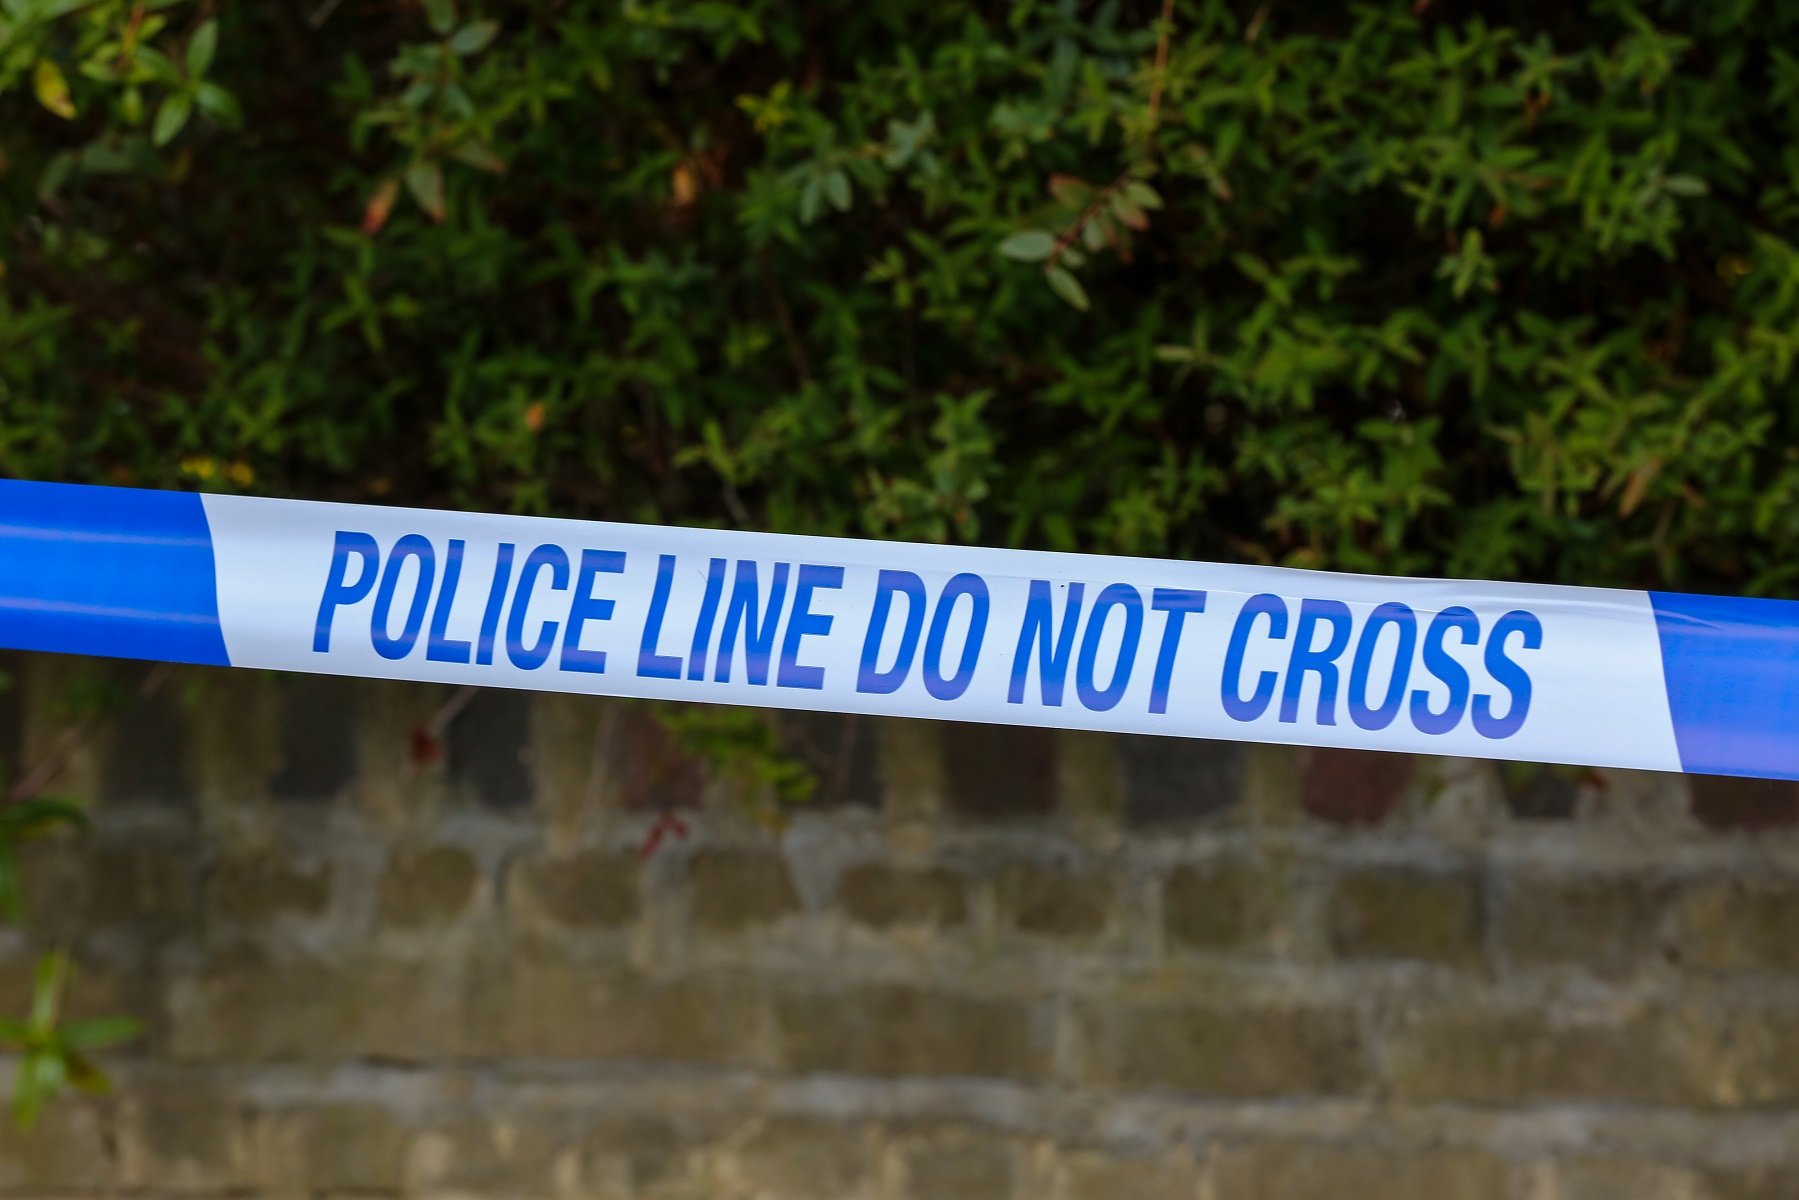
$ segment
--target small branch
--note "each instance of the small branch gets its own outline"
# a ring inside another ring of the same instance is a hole
[[[5,799],[6,804],[17,804],[34,798],[59,775],[69,761],[87,743],[104,713],[80,718],[61,732],[48,752],[8,790]],[[172,670],[171,664],[156,664],[145,676],[136,693],[140,700],[152,696],[163,686]]]
[[[1149,118],[1148,145],[1153,146],[1157,131],[1168,62],[1173,18],[1174,0],[1164,0],[1159,27],[1157,47],[1152,77],[1151,92],[1148,111]]]
[[[1098,192],[1077,217],[1057,238],[1054,246],[1044,265],[1045,271],[1053,269],[1066,252],[1071,249],[1086,227],[1108,206],[1113,195],[1131,181],[1134,173],[1128,168]]]

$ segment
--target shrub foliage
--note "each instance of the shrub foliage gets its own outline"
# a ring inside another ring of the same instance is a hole
[[[329,0],[228,4],[187,0],[0,0],[0,471],[25,476],[1325,567],[1790,593],[1799,573],[1799,410],[1791,377],[1799,330],[1799,7],[1778,0],[1282,4],[1243,0],[872,0]]]

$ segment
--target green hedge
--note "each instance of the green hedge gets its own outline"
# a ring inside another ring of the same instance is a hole
[[[1799,411],[1791,370],[1799,319],[1799,6],[1779,0],[1622,4],[1121,2],[538,0],[248,3],[0,0],[0,471],[25,476],[1383,571],[1792,592],[1799,575]]]

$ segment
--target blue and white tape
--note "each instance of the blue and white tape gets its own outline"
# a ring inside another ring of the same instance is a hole
[[[1396,579],[1248,566],[688,529],[0,480],[0,644],[11,648],[581,693],[1795,779],[1799,777],[1799,602],[1471,581]]]

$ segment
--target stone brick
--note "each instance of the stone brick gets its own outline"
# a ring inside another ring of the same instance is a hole
[[[1496,918],[1498,945],[1509,963],[1522,966],[1576,967],[1604,977],[1623,976],[1647,961],[1656,950],[1658,930],[1666,902],[1665,889],[1647,880],[1630,878],[1513,875],[1504,885]]]
[[[1509,1173],[1505,1162],[1481,1150],[1434,1147],[1384,1148],[1364,1145],[1296,1142],[1260,1142],[1252,1145],[1227,1147],[1218,1153],[1215,1168],[1215,1191],[1219,1197],[1253,1197],[1257,1200],[1345,1200],[1350,1197],[1415,1197],[1433,1200],[1505,1200],[1510,1195]]]
[[[76,1189],[102,1190],[115,1182],[115,1169],[102,1109],[97,1103],[62,1100],[48,1105],[30,1131],[20,1130],[8,1112],[0,1123],[0,1189],[10,1193],[32,1191],[46,1195],[65,1194]]]
[[[1446,964],[1467,964],[1479,961],[1482,947],[1482,901],[1478,880],[1471,874],[1388,868],[1364,868],[1346,871],[1334,881],[1329,901],[1329,934],[1333,951],[1343,957],[1414,960]]]
[[[1732,879],[1707,881],[1690,887],[1677,905],[1676,948],[1680,961],[1689,968],[1707,971],[1757,970],[1799,972],[1799,879]]]
[[[510,1195],[552,1192],[559,1156],[572,1148],[573,1138],[566,1121],[545,1118],[537,1114],[514,1114],[503,1110],[490,1116],[470,1116],[435,1124],[412,1140],[405,1165],[406,1194],[445,1192]]]
[[[470,853],[459,847],[443,845],[400,847],[393,852],[380,884],[379,913],[382,924],[409,929],[446,924],[460,917],[470,905],[480,878],[480,868]]]
[[[1498,765],[1504,801],[1512,816],[1520,820],[1539,821],[1571,819],[1576,815],[1582,778],[1586,769],[1542,764],[1508,762]]]
[[[776,718],[782,746],[812,770],[818,783],[813,802],[825,806],[853,805],[879,807],[882,789],[878,760],[878,717],[805,712],[780,712]]]
[[[1198,1173],[1194,1163],[1183,1159],[1113,1156],[1084,1150],[1066,1155],[1061,1168],[1064,1200],[1192,1200],[1198,1193]]]
[[[944,868],[900,868],[881,862],[865,862],[846,869],[838,881],[838,902],[852,919],[879,929],[905,924],[938,927],[961,925],[967,917],[966,881],[959,874]]]
[[[1691,776],[1689,782],[1693,815],[1706,827],[1721,831],[1758,831],[1799,826],[1799,782],[1715,776]]]
[[[1009,1140],[979,1129],[950,1129],[929,1137],[907,1139],[903,1154],[906,1200],[1003,1200],[1012,1195],[1016,1148]]]
[[[573,928],[616,928],[627,924],[637,917],[639,906],[638,890],[639,862],[636,857],[605,850],[586,850],[565,856],[541,858],[522,864],[519,876],[533,906],[560,924]]]
[[[120,1178],[128,1187],[174,1191],[210,1191],[248,1188],[256,1184],[253,1115],[247,1106],[209,1090],[204,1082],[194,1081],[182,1087],[133,1089],[127,1096],[121,1112],[119,1146]]]
[[[356,739],[361,720],[360,697],[366,687],[354,681],[323,675],[297,675],[280,679],[280,762],[269,782],[269,792],[276,800],[310,802],[330,800],[344,791],[354,780],[358,766]]]
[[[531,805],[536,789],[530,732],[532,697],[528,692],[505,689],[485,689],[453,718],[447,732],[449,774],[481,804],[494,809],[511,809]]]
[[[410,1135],[387,1107],[373,1102],[333,1104],[283,1111],[270,1116],[267,1149],[261,1159],[264,1186],[273,1189],[398,1191],[404,1181]]]
[[[775,993],[774,1010],[785,1066],[795,1071],[885,1075],[962,1076],[1019,1079],[1041,1078],[1048,1070],[1048,1017],[1022,1002],[930,991],[909,985],[883,984],[833,991],[785,991]]]
[[[1144,735],[1127,735],[1117,738],[1124,778],[1124,809],[1127,822],[1139,826],[1184,821],[1197,821],[1217,816],[1240,803],[1245,785],[1245,749],[1240,743]]]
[[[1611,1014],[1580,1021],[1549,1010],[1497,1010],[1458,1004],[1436,1012],[1412,1014],[1391,1032],[1386,1057],[1393,1093],[1405,1101],[1515,1105],[1557,1102],[1627,1102],[1674,1105],[1700,1102],[1706,1092],[1695,1077],[1694,1065],[1681,1051],[1670,1022],[1654,1013]]]
[[[1384,752],[1315,747],[1309,754],[1299,788],[1302,807],[1313,817],[1340,826],[1362,826],[1378,824],[1397,807],[1414,769],[1411,756]]]
[[[1696,1194],[1698,1200],[1792,1200],[1799,1195],[1799,1164],[1788,1162],[1707,1169],[1701,1172],[1702,1183]]]
[[[766,1121],[743,1143],[736,1156],[736,1168],[753,1195],[779,1197],[783,1200],[841,1200],[857,1194],[871,1167],[863,1132],[853,1125],[806,1118],[779,1118]]]
[[[145,669],[136,663],[117,671],[130,699],[109,718],[110,731],[101,765],[101,797],[107,805],[141,804],[190,812],[196,805],[188,723],[179,696],[166,684],[148,696],[138,692]]]
[[[949,810],[956,815],[980,819],[1003,819],[1046,815],[1057,808],[1058,778],[1054,731],[1045,728],[948,722],[942,726],[945,792]]]
[[[453,1056],[463,1051],[467,1032],[460,991],[430,965],[348,958],[330,960],[271,958],[255,950],[214,954],[192,974],[175,974],[167,1001],[168,1055],[179,1061],[337,1061],[372,1058],[393,1061],[418,1061]]]
[[[775,921],[799,910],[799,899],[786,859],[779,851],[758,849],[707,849],[696,855],[690,867],[693,918],[701,928],[725,933]]]
[[[693,1148],[688,1137],[671,1123],[649,1116],[616,1116],[599,1119],[585,1132],[577,1146],[577,1176],[584,1186],[598,1190],[602,1196],[659,1197],[674,1194],[700,1196],[710,1193],[698,1191]],[[697,1185],[691,1192],[681,1186],[688,1182]]]
[[[325,863],[303,863],[288,855],[267,849],[232,854],[217,864],[207,885],[208,910],[232,921],[254,924],[285,915],[317,917],[326,911],[330,897],[330,867]]]
[[[202,859],[188,846],[145,839],[134,845],[93,844],[84,857],[88,891],[85,908],[87,921],[98,926],[127,926],[140,931],[165,934],[193,927],[199,904]]]
[[[478,972],[473,1008],[477,1043],[492,1052],[551,1059],[752,1064],[758,1060],[763,1016],[762,988],[755,980],[739,976],[652,978],[620,968],[576,963],[556,955],[529,956],[483,965]]]
[[[1290,871],[1272,856],[1264,853],[1251,860],[1230,860],[1181,865],[1168,875],[1163,889],[1163,921],[1167,936],[1174,946],[1211,951],[1239,950],[1270,945],[1289,894]]]
[[[1542,1193],[1546,1200],[1694,1200],[1708,1197],[1701,1175],[1692,1169],[1666,1163],[1619,1157],[1586,1156],[1550,1163]]]
[[[1258,1097],[1349,1094],[1364,1090],[1368,1080],[1368,1055],[1355,1013],[1343,1008],[1291,1005],[1160,1004],[1154,1005],[1103,1004],[1088,1000],[1078,1009],[1087,1047],[1086,1077],[1100,1086],[1166,1090],[1227,1097]]]
[[[1770,1107],[1799,1105],[1799,1008],[1783,998],[1759,1002],[1745,1001],[1683,1014],[1688,1023],[1700,1030],[1697,1070],[1704,1086],[1703,1101],[1725,1107]]]
[[[999,906],[1009,923],[1021,932],[1070,937],[1093,936],[1103,930],[1114,902],[1115,888],[1109,877],[1095,870],[1030,863],[1013,863],[1002,872],[998,885]]]

